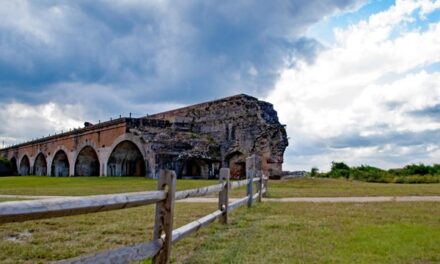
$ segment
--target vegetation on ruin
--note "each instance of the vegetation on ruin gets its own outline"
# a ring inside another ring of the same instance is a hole
[[[402,168],[385,170],[376,167],[365,165],[354,167],[349,166],[343,162],[332,162],[331,169],[328,173],[319,173],[316,168],[312,168],[310,175],[315,177],[336,178],[340,178],[363,181],[369,182],[392,183],[440,183],[440,164],[429,165],[421,164],[414,164],[408,165]]]
[[[0,157],[0,176],[7,175],[11,173],[12,164],[11,163],[9,160],[1,156]]]
[[[10,166],[11,165],[9,160],[1,156],[0,157],[0,164],[1,164],[9,168]]]

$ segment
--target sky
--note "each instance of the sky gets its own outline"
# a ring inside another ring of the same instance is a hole
[[[411,163],[440,164],[440,1],[337,0],[333,1],[263,0],[208,1],[130,0],[122,1],[0,0],[0,144],[9,145],[82,126],[85,121],[96,122],[132,113],[135,117],[236,94],[245,93],[273,103],[281,122],[286,125],[290,145],[285,152],[284,165],[285,170],[309,170],[312,166],[327,171],[332,161],[343,161],[352,166],[367,164],[384,168],[398,167]]]

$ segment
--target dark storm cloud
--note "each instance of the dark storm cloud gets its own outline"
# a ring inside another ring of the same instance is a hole
[[[299,58],[312,62],[316,53],[321,47],[317,41],[301,37],[307,27],[338,10],[354,7],[355,1],[199,1],[126,1],[122,2],[108,1],[47,1],[9,2],[0,8],[0,86],[4,95],[1,100],[18,100],[30,103],[40,103],[51,100],[63,103],[77,103],[83,100],[109,112],[117,112],[123,104],[116,101],[120,98],[133,105],[154,102],[190,103],[242,92],[261,96],[265,95],[273,85],[283,67],[295,65],[295,60]]]

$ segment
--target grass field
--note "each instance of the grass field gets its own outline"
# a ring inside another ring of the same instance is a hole
[[[380,203],[356,204],[265,203],[257,205],[250,209],[241,208],[231,214],[229,226],[225,226],[215,223],[173,246],[173,262],[178,263],[436,263],[440,262],[440,253],[437,248],[440,243],[440,203]],[[152,239],[153,206],[123,210],[86,215],[3,225],[0,226],[0,263],[42,263]],[[215,204],[176,204],[176,228],[215,209]]]
[[[157,181],[155,180],[137,177],[56,177],[34,176],[27,176],[23,177],[0,177],[0,194],[27,195],[55,195],[72,196],[115,193],[132,192],[155,190],[157,187]],[[178,180],[176,186],[178,190],[194,188],[218,183],[218,181],[212,180]]]
[[[234,215],[232,224],[226,229],[216,230],[212,236],[205,238],[205,242],[186,262],[191,263],[440,263],[440,203],[405,203],[353,204],[263,203],[253,208],[248,212],[240,212]]]
[[[16,201],[23,200],[28,200],[26,199],[9,198],[0,198],[0,202]]]
[[[61,178],[47,177],[27,176],[25,177],[4,177],[0,178],[0,194],[27,195],[60,195],[69,196],[131,192],[151,190],[156,189],[157,182],[154,180],[136,177],[125,177],[121,178],[109,177],[73,177]],[[304,178],[300,179],[283,181],[269,181],[268,197],[272,198],[291,197],[324,197],[347,196],[385,196],[408,195],[440,195],[440,184],[391,184],[371,183],[356,181],[349,181],[337,179],[315,178]],[[216,184],[218,180],[177,180],[177,190],[187,189]],[[240,190],[234,190],[231,196],[240,197],[245,195],[244,188]]]
[[[314,203],[267,203],[257,204],[252,209],[241,208],[231,214],[229,225],[225,226],[215,223],[173,246],[173,262],[178,263],[366,263],[440,263],[440,203],[430,202],[419,203],[409,202],[405,203],[346,203],[342,204]],[[0,263],[42,263],[150,240],[152,236],[154,205],[138,208],[61,218],[0,225]],[[61,178],[39,177],[0,177],[0,194],[43,195],[80,195],[152,190],[156,188],[156,181],[137,178]],[[286,181],[270,181],[269,192],[270,197],[321,196],[417,195],[440,195],[440,184],[378,184],[329,179],[306,179]],[[216,210],[216,204],[198,204],[176,203],[175,228]],[[216,181],[190,180],[182,181],[178,180],[177,189],[185,189],[218,183]]]
[[[43,263],[112,248],[151,240],[154,220],[154,206],[143,207],[107,212],[84,215],[18,223],[0,225],[0,263]],[[194,204],[178,203],[176,209],[175,228],[188,223],[217,209],[215,204]],[[180,256],[194,249],[191,241],[197,241],[198,237],[192,237],[183,241],[180,246]],[[209,231],[204,229],[202,233]]]
[[[350,196],[398,196],[413,195],[417,196],[424,195],[440,195],[440,184],[416,184],[372,183],[357,181],[349,181],[341,179],[315,178],[300,178],[300,179],[277,181],[269,181],[268,197],[272,198],[291,197],[327,197]]]
[[[63,177],[63,178],[39,176],[22,176],[20,177],[0,177],[0,195],[14,195],[73,196],[133,192],[156,190],[157,186],[157,180],[149,179],[138,177]],[[176,186],[177,190],[183,190],[218,184],[219,180],[181,180],[179,179]],[[242,197],[246,195],[245,187],[234,189],[231,193],[231,197]]]

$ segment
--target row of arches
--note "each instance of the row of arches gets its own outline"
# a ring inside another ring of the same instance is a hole
[[[142,154],[138,147],[132,142],[127,140],[121,142],[114,148],[109,157],[107,163],[107,176],[146,176],[145,162]],[[70,162],[67,153],[61,149],[55,153],[49,169],[47,160],[44,154],[40,152],[36,157],[32,168],[29,157],[25,154],[21,159],[17,167],[17,161],[14,156],[11,160],[14,171],[20,175],[30,175],[43,176],[48,175],[61,177],[70,175]],[[84,146],[79,152],[76,158],[73,169],[74,171],[73,176],[99,176],[101,163],[94,148],[90,146]]]

